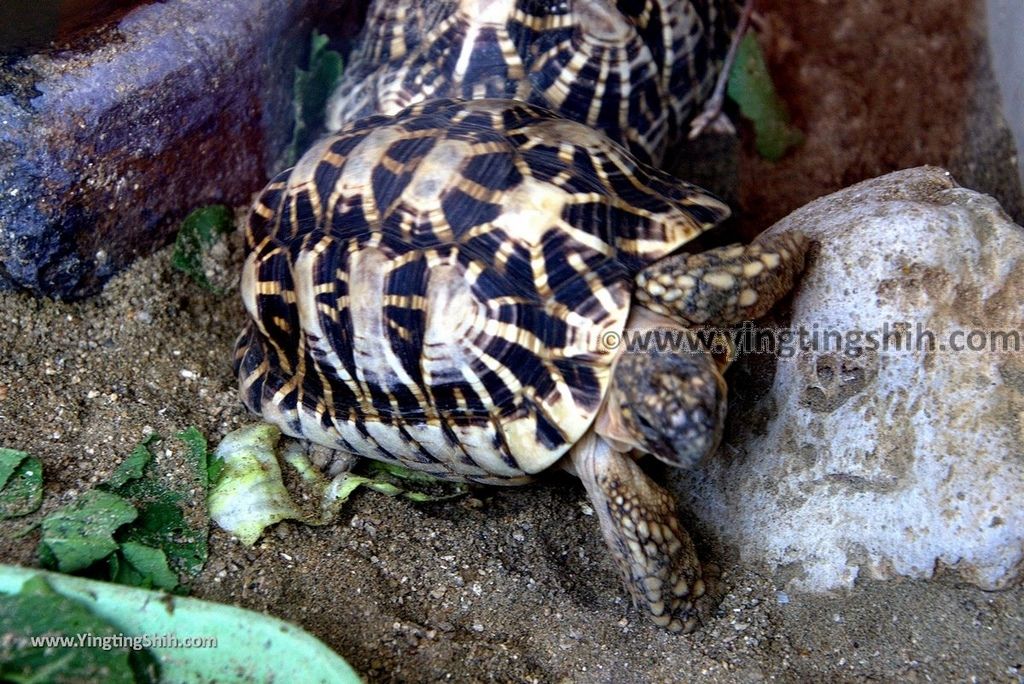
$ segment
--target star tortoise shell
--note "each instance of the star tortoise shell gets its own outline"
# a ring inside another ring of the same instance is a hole
[[[273,179],[254,204],[247,229],[248,256],[241,291],[250,319],[237,344],[236,367],[246,405],[292,435],[365,456],[395,462],[445,478],[499,484],[520,483],[555,463],[588,430],[608,389],[614,352],[601,344],[607,332],[622,333],[628,317],[636,273],[726,217],[727,207],[701,190],[635,161],[626,150],[588,127],[524,103],[487,99],[468,102],[438,100],[414,106],[393,117],[373,116],[321,141],[295,168]]]
[[[660,161],[666,143],[676,138],[681,128],[711,92],[730,42],[730,30],[739,17],[737,0],[376,0],[370,7],[365,28],[342,81],[329,106],[328,125],[332,131],[355,119],[374,114],[394,114],[413,103],[436,98],[508,98],[543,106],[571,120],[585,123],[623,144],[644,161]]]

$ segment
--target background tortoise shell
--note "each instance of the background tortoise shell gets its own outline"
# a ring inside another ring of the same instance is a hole
[[[394,114],[409,105],[432,98],[509,98],[543,106],[568,118],[601,130],[645,161],[659,162],[666,143],[673,139],[712,90],[730,41],[729,29],[739,17],[735,0],[442,0],[376,0],[370,8],[366,28],[345,75],[328,108],[328,129],[337,130],[345,123],[374,114]]]
[[[424,470],[440,477],[494,483],[519,482],[555,463],[588,429],[608,387],[614,353],[602,346],[602,334],[624,330],[637,271],[674,250],[728,214],[727,207],[695,187],[637,162],[622,148],[588,127],[526,104],[493,100],[463,102],[436,100],[407,109],[395,117],[373,116],[319,142],[294,169],[275,177],[254,204],[247,232],[249,254],[243,272],[242,295],[251,318],[238,343],[235,363],[246,405],[289,433],[335,448]]]

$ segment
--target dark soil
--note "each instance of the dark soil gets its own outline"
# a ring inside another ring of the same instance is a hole
[[[766,20],[763,44],[777,88],[807,140],[801,149],[775,164],[754,155],[748,129],[744,131],[743,159],[739,169],[743,233],[749,238],[813,198],[891,171],[929,164],[948,168],[962,185],[994,195],[1017,222],[1024,221],[1024,208],[1012,139],[1000,115],[985,45],[983,3],[953,0],[846,0],[841,2],[757,0]]]

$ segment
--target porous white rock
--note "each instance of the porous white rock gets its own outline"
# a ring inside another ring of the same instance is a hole
[[[930,577],[944,567],[983,589],[1003,589],[1020,579],[1024,565],[1024,352],[952,351],[949,343],[966,342],[970,331],[1024,334],[1024,229],[1012,223],[993,199],[961,187],[942,169],[921,167],[867,181],[811,203],[772,227],[772,232],[801,230],[814,241],[806,272],[792,300],[789,329],[862,333],[860,354],[835,349],[797,350],[789,359],[747,354],[730,372],[730,421],[723,447],[698,470],[675,477],[673,486],[682,502],[714,534],[737,547],[744,561],[766,563],[784,576],[792,590],[822,591],[851,586],[857,578]],[[905,350],[919,330],[934,333],[936,350]],[[869,330],[880,347],[886,330],[889,349],[867,349]]]

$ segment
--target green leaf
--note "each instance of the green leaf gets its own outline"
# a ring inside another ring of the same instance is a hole
[[[152,547],[136,542],[126,542],[121,545],[120,552],[126,566],[130,566],[142,580],[129,582],[117,581],[147,588],[153,587],[169,591],[174,590],[178,585],[178,576],[169,566],[167,556],[162,549]]]
[[[46,565],[53,563],[62,572],[69,573],[84,569],[118,549],[112,535],[123,525],[136,519],[138,512],[133,505],[118,495],[95,488],[85,493],[71,504],[50,514],[42,522],[42,536],[40,544],[47,549],[39,555]]]
[[[110,555],[107,560],[107,565],[108,575],[110,581],[121,585],[145,588],[151,588],[151,586],[147,586],[146,579],[143,574],[123,559],[120,551]]]
[[[196,427],[191,426],[185,430],[178,433],[177,438],[185,443],[189,450],[188,461],[196,475],[203,490],[207,490],[210,480],[210,473],[208,461],[208,447],[206,438]]]
[[[41,565],[46,568],[58,568],[58,559],[46,544],[40,543],[37,548],[37,554]]]
[[[451,485],[455,491],[448,494],[431,494],[412,490],[403,492],[402,496],[416,503],[426,503],[442,501],[458,498],[465,495],[468,491],[468,487],[460,483],[456,483]]]
[[[223,461],[219,459],[210,459],[208,467],[207,481],[209,487],[215,486],[221,478],[224,465]]]
[[[206,520],[193,524],[189,522],[180,504],[187,499],[190,482],[183,483],[181,492],[167,487],[150,471],[153,461],[149,447],[160,438],[151,434],[133,450],[107,481],[43,520],[43,531],[38,553],[43,566],[59,568],[63,572],[96,572],[95,563],[107,558],[106,576],[120,583],[171,590],[179,587],[180,581],[175,568],[189,578],[195,577],[205,564],[208,553]],[[188,458],[203,491],[207,488],[206,440],[196,428],[189,428],[178,435],[189,448]]]
[[[6,636],[0,640],[0,681],[28,683],[101,681],[110,683],[153,682],[158,681],[158,665],[152,654],[145,650],[136,651],[126,648],[103,647],[104,639],[110,645],[122,630],[97,616],[87,607],[54,591],[43,577],[34,577],[24,582],[18,594],[0,594],[0,632]],[[63,638],[63,642],[33,646],[30,640],[34,637]],[[93,639],[94,647],[83,647],[77,643],[80,636]]]
[[[351,475],[350,479],[359,483],[374,491],[390,496],[397,496],[403,493],[402,489],[392,483],[353,475]]]
[[[198,574],[205,564],[208,555],[206,530],[193,527],[188,524],[181,509],[174,503],[164,500],[141,506],[139,517],[134,524],[124,530],[118,539],[124,543],[140,543],[159,549],[165,553],[171,564],[178,568],[190,578]]]
[[[173,267],[184,273],[206,290],[217,293],[219,291],[209,282],[202,265],[203,254],[215,243],[220,236],[231,231],[233,224],[233,215],[231,209],[222,205],[211,205],[196,209],[185,218],[177,235],[172,260]]]
[[[413,470],[391,463],[380,461],[368,460],[366,466],[371,473],[386,475],[399,479],[405,480],[421,484],[434,485],[446,482],[423,472]]]
[[[11,476],[24,459],[28,458],[28,453],[7,448],[0,448],[0,489],[6,486],[7,482]]]
[[[367,460],[365,466],[370,473],[376,476],[369,481],[378,485],[370,487],[374,490],[389,495],[399,495],[417,503],[440,501],[456,498],[465,494],[469,489],[463,484],[442,480],[425,473],[413,470],[391,463],[379,461]],[[437,494],[409,489],[394,484],[395,481],[411,483],[423,487],[430,487],[443,492]]]
[[[748,33],[740,43],[729,79],[727,95],[739,105],[742,115],[753,123],[758,153],[769,160],[777,161],[790,149],[803,141],[803,134],[790,124],[789,112],[776,91],[759,44],[752,33]]]
[[[327,101],[343,72],[343,61],[340,53],[326,48],[329,42],[328,37],[314,30],[312,34],[308,70],[296,69],[294,81],[294,100],[295,120],[292,143],[287,165],[293,165],[313,142],[317,133],[323,124]]]
[[[122,462],[103,486],[111,491],[117,490],[129,482],[141,478],[146,467],[152,458],[152,454],[148,447],[153,443],[160,440],[158,435],[151,434],[135,447],[129,456]]]
[[[38,458],[31,456],[28,453],[0,447],[0,519],[19,517],[33,512],[40,507],[42,499],[42,465]]]
[[[132,501],[139,512],[138,518],[130,525],[120,530],[115,540],[122,544],[136,543],[157,549],[166,556],[170,567],[177,569],[190,579],[200,572],[208,557],[207,539],[208,533],[206,522],[190,524],[181,505],[188,497],[189,482],[182,483],[182,491],[169,488],[154,475],[143,471],[144,477],[131,478],[116,490],[118,494]],[[190,450],[187,457],[204,496],[207,489],[206,440],[196,428],[190,427],[177,435]],[[109,575],[117,581],[133,584],[143,580],[131,575],[131,569],[122,568]],[[154,441],[152,437],[136,447],[132,454],[142,451],[148,453],[147,446]]]

